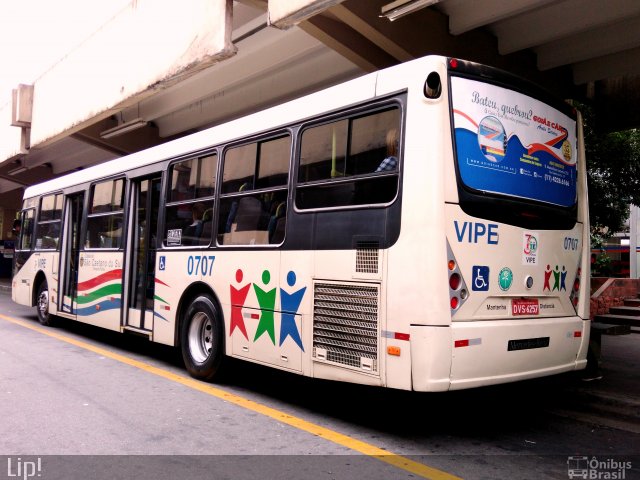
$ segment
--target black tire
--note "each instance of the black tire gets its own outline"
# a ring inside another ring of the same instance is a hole
[[[219,375],[219,371],[225,354],[224,349],[224,327],[217,308],[210,297],[203,295],[194,299],[187,309],[182,319],[180,330],[180,339],[182,355],[188,373],[195,378],[208,381]]]
[[[47,281],[43,280],[38,287],[36,298],[36,309],[39,322],[44,326],[52,326],[54,322],[54,317],[49,311],[50,300],[48,286]]]

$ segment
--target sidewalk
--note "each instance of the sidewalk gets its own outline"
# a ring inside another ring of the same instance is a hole
[[[579,403],[589,410],[585,412],[587,417],[591,413],[600,419],[604,414],[611,424],[618,422],[627,429],[636,433],[640,433],[640,367],[640,338],[638,334],[631,333],[627,335],[614,336],[602,335],[602,355],[600,365],[603,379],[586,382],[578,382],[566,389],[567,393],[573,393],[580,399]]]

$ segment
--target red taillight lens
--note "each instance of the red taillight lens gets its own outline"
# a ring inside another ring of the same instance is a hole
[[[458,64],[458,63],[457,59],[453,58],[449,60],[449,63],[450,67],[454,69],[457,68]]]
[[[453,273],[449,278],[449,284],[451,289],[453,290],[457,290],[460,286],[461,282],[461,278],[459,274],[457,273]]]
[[[457,297],[452,297],[450,301],[450,305],[453,310],[457,309],[458,305],[459,305],[459,301]]]
[[[574,282],[573,288],[576,293],[579,289],[580,287],[580,280],[576,278]]]
[[[577,307],[579,299],[577,296],[573,298],[573,303],[574,307]]]

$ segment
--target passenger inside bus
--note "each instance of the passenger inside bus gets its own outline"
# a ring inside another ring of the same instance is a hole
[[[399,141],[398,136],[398,130],[394,128],[388,131],[386,138],[387,156],[380,164],[375,171],[376,173],[379,172],[392,171],[397,170],[398,166],[398,145]]]
[[[194,203],[191,208],[192,219],[190,224],[185,228],[182,240],[183,245],[196,245],[200,243],[199,240],[202,234],[204,225],[203,218],[205,209],[203,203]]]

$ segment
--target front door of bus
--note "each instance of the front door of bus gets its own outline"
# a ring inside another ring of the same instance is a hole
[[[65,313],[74,314],[76,309],[79,265],[80,237],[80,227],[83,214],[84,198],[84,192],[67,196],[64,221],[63,243],[60,272],[62,276],[61,302],[57,304],[62,306],[59,310]]]
[[[127,321],[127,326],[150,331],[153,327],[153,311],[155,287],[155,273],[156,245],[160,196],[161,182],[161,176],[155,176],[133,181],[133,193],[131,197],[131,212],[133,212],[129,237],[130,245],[126,250],[130,252],[128,273],[129,287]]]

